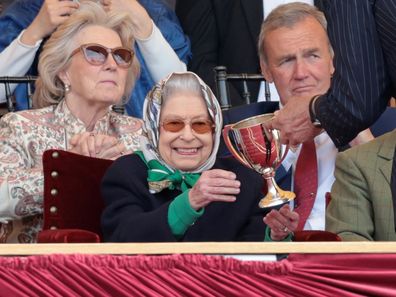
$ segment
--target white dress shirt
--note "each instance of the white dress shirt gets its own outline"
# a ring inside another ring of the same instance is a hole
[[[323,132],[314,139],[316,148],[318,172],[318,187],[313,208],[304,226],[304,230],[325,230],[325,221],[326,201],[325,196],[326,192],[330,192],[332,185],[335,180],[334,175],[335,161],[338,151],[334,144],[326,132]],[[301,145],[295,150],[290,150],[281,165],[288,171],[292,166],[292,190],[295,188],[293,183],[296,164],[301,149]],[[293,207],[295,203],[291,202],[291,206]]]
[[[313,208],[304,226],[304,230],[325,230],[325,221],[326,201],[325,196],[326,192],[330,192],[333,183],[335,179],[334,176],[335,161],[338,151],[334,144],[326,132],[323,133],[314,138],[316,148],[318,167],[318,189]],[[294,188],[294,174],[297,161],[301,149],[301,145],[295,150],[290,150],[281,165],[285,168],[287,172],[292,166],[292,191]],[[278,6],[287,3],[296,2],[292,0],[263,0],[264,18],[266,18],[271,11]],[[279,101],[279,96],[273,83],[270,83],[271,101]],[[258,97],[258,101],[264,101],[264,83],[262,83],[260,89]],[[301,2],[313,5],[315,1],[311,0],[302,0]],[[293,207],[295,203],[291,202],[291,206]]]

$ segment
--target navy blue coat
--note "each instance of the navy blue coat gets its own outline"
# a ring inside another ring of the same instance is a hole
[[[116,242],[172,242],[177,241],[173,235],[168,224],[168,207],[172,200],[182,192],[168,189],[156,194],[151,194],[148,189],[147,178],[147,168],[143,161],[136,155],[132,154],[116,160],[108,170],[104,177],[102,185],[102,194],[106,206],[102,216],[102,229],[105,241]],[[234,203],[214,202],[206,207],[204,213],[187,231],[181,241],[264,241],[265,225],[263,221],[264,211],[258,207],[264,180],[259,174],[245,167],[233,159],[217,159],[213,168],[229,170],[235,172],[241,184],[240,193]]]

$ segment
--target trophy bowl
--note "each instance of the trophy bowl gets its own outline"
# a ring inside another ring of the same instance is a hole
[[[274,113],[267,113],[242,120],[234,124],[226,125],[223,130],[223,137],[226,145],[233,156],[240,162],[246,166],[253,169],[263,176],[267,183],[268,192],[265,197],[260,200],[259,207],[264,208],[271,208],[289,202],[295,198],[295,193],[280,189],[276,183],[274,178],[276,170],[281,164],[286,155],[289,147],[281,144],[279,130],[273,129],[268,129],[264,124],[273,118]]]

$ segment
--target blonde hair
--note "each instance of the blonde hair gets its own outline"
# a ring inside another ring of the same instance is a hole
[[[133,49],[134,43],[134,39],[131,20],[129,16],[125,13],[118,12],[114,13],[106,13],[100,4],[90,1],[81,1],[80,8],[68,18],[65,22],[61,24],[44,45],[42,53],[40,54],[38,67],[39,77],[36,82],[36,90],[33,96],[33,107],[38,108],[56,104],[64,97],[64,84],[58,76],[60,72],[68,67],[72,51],[75,50],[76,44],[73,42],[77,34],[86,27],[94,25],[101,26],[115,31],[120,37],[123,46]],[[128,99],[134,85],[140,69],[136,56],[134,56],[132,64],[128,71],[127,79],[124,92],[124,96]]]
[[[284,27],[290,28],[309,17],[313,17],[317,21],[318,21],[325,31],[328,39],[327,32],[327,21],[323,13],[314,6],[304,3],[296,2],[281,5],[274,9],[267,17],[262,24],[260,33],[258,41],[258,49],[260,61],[267,63],[267,58],[264,45],[265,41],[265,37],[271,32],[277,29]],[[332,57],[334,55],[332,47],[328,38],[329,51]]]

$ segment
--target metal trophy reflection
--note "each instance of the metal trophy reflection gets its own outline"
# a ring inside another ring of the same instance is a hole
[[[268,193],[259,203],[259,207],[264,208],[274,207],[290,201],[295,198],[295,193],[289,191],[285,191],[279,188],[274,179],[276,169],[278,168],[286,155],[288,150],[288,146],[281,145],[280,138],[280,132],[275,129],[268,129],[263,124],[273,118],[274,114],[270,113],[244,119],[234,124],[226,125],[223,130],[223,138],[229,150],[235,158],[246,166],[255,170],[259,173],[266,179],[268,188]],[[230,130],[232,137],[232,142],[230,138]]]

